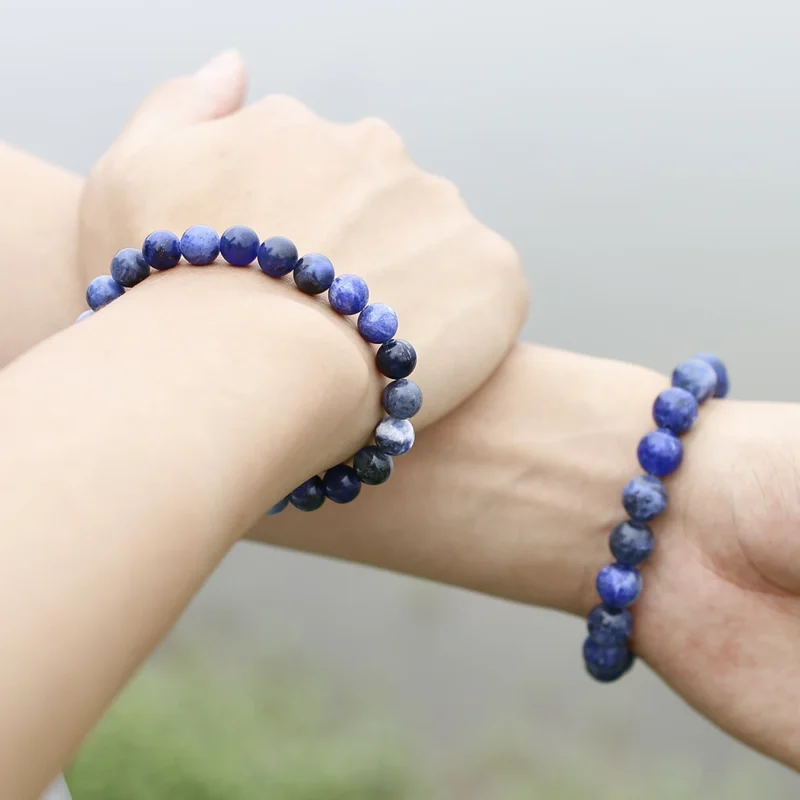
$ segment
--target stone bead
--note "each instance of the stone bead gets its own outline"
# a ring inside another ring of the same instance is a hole
[[[92,309],[87,309],[80,314],[75,321],[77,323],[82,321],[93,315],[95,313]]]
[[[366,307],[369,297],[369,290],[365,281],[357,275],[346,274],[336,277],[333,281],[328,291],[328,298],[331,306],[338,314],[350,316],[359,313]]]
[[[614,528],[610,536],[609,543],[611,553],[619,564],[631,567],[637,566],[645,561],[651,554],[655,545],[655,538],[651,529],[644,523],[629,520],[621,523]]]
[[[380,303],[367,305],[358,317],[358,331],[366,341],[377,344],[382,344],[389,341],[395,334],[398,328],[398,319],[396,314],[390,306]]]
[[[174,267],[179,263],[181,256],[181,246],[180,241],[174,233],[164,230],[158,230],[151,233],[145,238],[142,249],[143,256],[147,264],[156,270],[166,270]]]
[[[723,398],[727,396],[730,387],[727,369],[723,361],[713,354],[704,353],[693,357],[708,363],[714,370],[717,377],[717,382],[714,394],[715,398]]]
[[[627,513],[635,522],[648,522],[658,516],[666,510],[668,501],[666,488],[660,480],[650,475],[644,475],[633,478],[625,487],[622,494],[622,503]]]
[[[614,609],[601,604],[591,611],[587,618],[587,627],[591,639],[598,644],[604,646],[615,646],[624,645],[632,634],[633,624],[631,612],[626,609]]]
[[[399,339],[390,339],[379,348],[376,355],[376,363],[379,370],[384,376],[393,379],[407,378],[414,370],[417,363],[417,355],[413,346],[405,340]]]
[[[292,241],[284,237],[274,236],[263,241],[258,249],[257,258],[261,270],[270,277],[282,277],[293,271],[298,260],[298,250]]]
[[[115,280],[109,275],[102,275],[92,280],[87,288],[86,295],[86,300],[91,310],[96,311],[123,295],[125,291],[124,287]]]
[[[148,277],[150,273],[150,267],[145,260],[141,251],[134,248],[124,248],[116,253],[111,262],[110,269],[111,276],[121,285],[128,288],[134,287]]]
[[[248,266],[256,259],[259,248],[259,237],[252,228],[242,225],[238,225],[227,228],[220,238],[219,246],[221,255],[226,262],[234,266]]]
[[[218,234],[210,227],[203,225],[196,225],[187,229],[181,238],[180,245],[182,255],[191,265],[202,266],[213,263],[219,254],[219,247],[220,243]]]
[[[636,568],[628,567],[618,564],[610,564],[601,569],[596,580],[596,587],[599,595],[604,604],[611,608],[620,609],[630,606],[638,599],[642,588],[642,578],[640,573]]]
[[[697,419],[699,407],[694,395],[685,389],[677,387],[672,387],[661,392],[655,400],[653,408],[653,417],[658,427],[666,429],[677,435],[683,434],[689,430]]]
[[[391,456],[381,452],[376,446],[370,445],[358,451],[355,456],[353,466],[357,476],[365,485],[379,485],[389,480],[393,470],[393,461]]]
[[[587,637],[583,646],[583,656],[587,667],[590,665],[599,671],[604,673],[622,666],[627,663],[629,650],[626,644],[620,644],[604,645],[599,643],[591,637]]]
[[[413,446],[415,439],[415,434],[413,426],[408,420],[385,417],[378,425],[375,430],[375,438],[378,449],[387,455],[396,456],[407,453]]]
[[[323,479],[325,494],[331,501],[341,504],[348,503],[356,499],[361,491],[361,482],[354,468],[343,463],[328,470],[325,474]]]
[[[417,384],[404,378],[392,382],[385,387],[382,394],[383,407],[388,415],[396,419],[407,419],[417,414],[421,408],[423,399],[421,390]]]
[[[326,291],[332,284],[335,275],[333,265],[329,259],[323,255],[315,253],[309,253],[299,259],[294,268],[294,277],[295,283],[300,290],[309,295],[316,295]]]
[[[676,471],[682,462],[683,456],[683,449],[682,444],[675,434],[665,429],[659,429],[648,433],[640,442],[637,451],[638,460],[643,469],[649,474],[656,477],[665,477]]]
[[[715,393],[717,385],[717,375],[713,367],[705,361],[696,358],[683,362],[675,368],[672,377],[672,385],[685,389],[693,395],[698,403],[702,403]]]
[[[588,673],[599,682],[608,683],[615,681],[627,673],[631,668],[635,661],[635,656],[628,650],[625,659],[620,663],[612,668],[604,669],[600,667],[597,661],[590,661],[585,658],[585,664]]]
[[[325,500],[325,493],[322,479],[318,476],[313,476],[290,493],[289,500],[293,506],[299,510],[307,512],[314,511],[320,508],[323,504]]]
[[[267,511],[267,515],[272,516],[276,515],[280,513],[286,508],[289,503],[289,497],[287,496],[280,500]]]

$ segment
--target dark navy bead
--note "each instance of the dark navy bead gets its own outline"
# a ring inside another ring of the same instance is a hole
[[[380,303],[367,305],[358,317],[358,331],[366,341],[377,344],[382,344],[389,341],[397,332],[398,324],[397,316],[393,309],[387,305]]]
[[[258,250],[257,257],[259,265],[263,272],[271,277],[282,277],[293,271],[298,259],[298,250],[292,241],[284,237],[275,236],[264,240]]]
[[[294,268],[294,277],[295,283],[300,290],[309,295],[316,295],[326,291],[331,285],[334,279],[334,268],[330,260],[323,255],[315,253],[303,255],[296,264]]]
[[[366,307],[369,297],[369,290],[365,281],[358,276],[346,274],[336,277],[333,281],[328,291],[328,297],[331,307],[338,313],[344,315],[353,315],[359,313]]]
[[[635,656],[628,650],[625,660],[616,666],[608,669],[601,669],[595,661],[591,662],[585,659],[585,663],[587,671],[591,676],[600,682],[607,683],[613,682],[627,673],[631,668],[635,661]]]
[[[375,446],[370,445],[359,450],[354,457],[353,467],[358,477],[365,485],[378,485],[386,482],[391,476],[393,469],[393,461],[391,456],[384,454]]]
[[[623,505],[628,514],[634,521],[647,522],[655,518],[666,510],[668,501],[666,488],[660,480],[650,475],[644,475],[633,478],[623,489],[622,498]]]
[[[602,601],[611,608],[625,608],[633,604],[639,597],[642,587],[642,578],[640,573],[637,569],[616,564],[611,564],[604,567],[598,574],[596,582],[597,591]]]
[[[681,442],[674,433],[665,429],[659,429],[644,436],[639,444],[637,452],[639,463],[648,474],[658,477],[664,477],[671,474],[677,470],[683,460],[683,448]]]
[[[87,288],[86,295],[86,300],[91,310],[96,311],[123,295],[125,291],[124,287],[115,280],[109,275],[102,275],[92,280]]]
[[[111,276],[121,285],[128,288],[134,287],[148,277],[150,273],[150,268],[140,251],[134,248],[126,248],[117,252],[111,261],[110,272]]]
[[[344,464],[340,464],[328,470],[323,477],[325,495],[334,502],[342,504],[351,502],[357,498],[361,490],[361,482],[354,468]]]
[[[646,560],[651,554],[655,545],[655,538],[651,530],[645,523],[631,521],[622,522],[614,528],[610,536],[609,543],[611,552],[618,563],[631,567],[637,566]]]
[[[669,430],[676,435],[684,434],[692,427],[698,416],[698,404],[693,394],[683,388],[673,387],[660,393],[654,402],[653,411],[653,418],[658,426]]]
[[[289,497],[288,496],[280,500],[267,511],[267,515],[273,516],[279,514],[286,508],[289,503]]]
[[[381,346],[376,355],[376,363],[380,372],[388,378],[396,379],[408,377],[415,369],[417,362],[417,355],[413,346],[405,340],[399,339],[391,339]]]
[[[308,512],[317,510],[322,506],[325,500],[325,493],[322,479],[318,476],[314,476],[297,487],[289,496],[289,500],[293,506],[299,510]]]
[[[595,642],[600,645],[607,646],[624,645],[632,633],[633,625],[631,612],[626,609],[613,609],[601,604],[591,611],[587,618],[587,625],[590,637]]]
[[[715,393],[717,384],[717,376],[713,367],[705,361],[695,358],[682,363],[675,368],[672,377],[672,385],[685,389],[691,393],[699,403],[702,403]]]
[[[84,311],[79,315],[75,321],[77,323],[82,321],[93,315],[95,312],[89,308],[88,310]]]
[[[413,426],[408,420],[385,417],[378,425],[375,430],[375,438],[376,444],[380,451],[391,456],[397,456],[407,453],[413,446],[415,439],[415,434]]]
[[[422,392],[417,384],[407,379],[399,379],[387,385],[384,389],[382,396],[383,407],[388,415],[396,419],[407,419],[417,414],[422,405]]]
[[[627,663],[629,650],[625,644],[604,645],[599,643],[590,636],[584,641],[583,650],[584,660],[588,667],[590,665],[599,671],[606,672],[620,667]]]
[[[219,235],[211,228],[204,225],[196,225],[187,229],[182,236],[180,244],[182,255],[191,265],[202,266],[213,263],[219,254]]]
[[[717,382],[714,397],[719,398],[723,398],[727,396],[730,387],[728,373],[724,362],[715,355],[706,353],[695,356],[695,358],[707,362],[714,370],[717,377]]]
[[[164,230],[158,230],[151,233],[145,238],[142,249],[143,256],[147,264],[156,270],[166,270],[174,267],[179,263],[181,256],[181,250],[180,241],[174,233]]]
[[[236,225],[226,229],[220,238],[219,246],[222,257],[230,264],[234,266],[248,266],[255,260],[259,249],[259,237],[251,227],[240,225]]]

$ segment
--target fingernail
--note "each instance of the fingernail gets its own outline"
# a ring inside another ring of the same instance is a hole
[[[243,63],[242,57],[236,49],[229,49],[217,55],[196,71],[195,76],[204,81],[217,85],[224,84],[241,71]]]

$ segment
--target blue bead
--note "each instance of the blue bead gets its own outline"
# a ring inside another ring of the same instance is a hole
[[[303,255],[296,264],[294,268],[294,277],[295,283],[300,290],[309,295],[316,295],[328,290],[334,279],[334,268],[330,260],[323,255],[315,253]]]
[[[286,508],[289,503],[289,497],[287,496],[282,499],[275,504],[267,511],[267,515],[272,516],[276,515],[280,513]]]
[[[393,309],[387,305],[380,303],[367,305],[358,317],[358,331],[366,341],[377,344],[382,344],[389,341],[397,332],[398,324],[397,316]]]
[[[625,608],[633,604],[639,597],[642,587],[642,578],[640,572],[635,568],[628,567],[618,564],[610,564],[601,569],[597,576],[596,587],[602,601],[611,608]]]
[[[635,656],[629,650],[624,661],[621,663],[609,669],[602,669],[595,661],[591,662],[585,659],[585,663],[587,671],[591,676],[600,682],[607,683],[613,682],[627,673],[631,668],[635,661]]]
[[[191,264],[197,266],[203,266],[213,263],[219,254],[219,235],[211,228],[204,225],[195,225],[185,231],[181,239],[180,246],[183,257]]]
[[[230,264],[234,266],[248,266],[255,260],[259,249],[259,237],[251,227],[240,225],[227,228],[220,238],[219,247],[222,257]]]
[[[275,236],[264,240],[258,250],[257,257],[259,265],[263,272],[271,277],[282,277],[293,271],[298,259],[298,250],[292,241],[284,237]]]
[[[164,230],[158,230],[151,233],[145,238],[142,249],[143,256],[147,264],[156,270],[165,270],[175,267],[181,259],[181,248],[180,241],[174,233]]]
[[[693,394],[683,388],[673,387],[660,393],[654,402],[653,411],[653,417],[657,425],[668,430],[677,435],[683,434],[691,428],[698,416],[698,404]]]
[[[290,493],[289,500],[293,506],[299,510],[308,512],[317,510],[323,505],[325,498],[324,488],[322,479],[318,476],[313,476]]]
[[[623,489],[622,498],[623,505],[629,516],[634,520],[640,522],[647,522],[658,516],[666,510],[668,501],[666,488],[660,480],[650,475],[644,475],[633,478]]]
[[[383,407],[388,415],[396,419],[408,419],[418,413],[422,405],[423,398],[421,390],[417,384],[407,379],[399,379],[389,384],[384,388],[382,396]]]
[[[378,425],[375,430],[375,439],[378,449],[387,455],[396,456],[407,453],[413,446],[415,439],[415,434],[413,426],[408,420],[385,417]]]
[[[365,485],[379,485],[389,480],[393,470],[393,461],[391,456],[384,454],[375,446],[370,445],[359,450],[354,457],[353,466],[357,476]]]
[[[611,552],[618,563],[630,567],[638,566],[650,556],[655,546],[655,538],[651,530],[645,523],[631,521],[622,522],[614,528],[610,536],[609,543]]]
[[[92,280],[87,288],[86,295],[86,300],[91,310],[96,311],[123,295],[125,291],[124,287],[115,280],[109,275],[102,275]]]
[[[376,353],[376,363],[380,372],[388,378],[396,379],[408,377],[415,369],[417,362],[417,355],[413,346],[405,340],[399,339],[391,339],[382,345]]]
[[[134,287],[148,277],[150,273],[150,268],[140,251],[134,248],[124,248],[116,253],[111,262],[110,269],[111,276],[121,285],[128,288]]]
[[[613,609],[601,604],[591,611],[587,618],[587,625],[590,637],[597,644],[605,646],[624,645],[632,634],[633,624],[631,612],[626,609]]]
[[[369,296],[369,290],[365,281],[358,276],[346,274],[336,277],[333,281],[328,291],[328,297],[331,307],[338,313],[344,315],[353,315],[359,313],[366,307]]]
[[[674,433],[665,429],[660,429],[648,433],[640,442],[637,451],[638,460],[643,469],[649,474],[658,477],[668,476],[677,470],[683,460],[683,448],[681,442]]]
[[[724,362],[715,355],[706,353],[695,356],[695,358],[707,362],[714,370],[717,377],[717,382],[714,397],[719,398],[723,398],[727,396],[730,387],[728,373]]]
[[[628,660],[628,647],[624,644],[603,645],[599,643],[590,636],[584,641],[583,650],[583,657],[587,666],[591,665],[601,672],[606,672],[623,666]]]
[[[693,395],[698,403],[702,403],[714,394],[717,384],[717,376],[713,367],[705,361],[698,359],[691,359],[682,363],[675,368],[672,377],[672,385],[685,389]]]
[[[361,482],[354,468],[344,464],[340,464],[330,469],[325,473],[323,481],[326,496],[334,502],[342,504],[351,502],[357,498],[361,490]]]
[[[75,321],[77,323],[82,321],[93,315],[95,313],[93,310],[89,309],[84,311],[79,315]]]

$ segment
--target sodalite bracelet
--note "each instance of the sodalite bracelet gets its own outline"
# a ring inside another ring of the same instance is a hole
[[[313,511],[321,507],[326,499],[341,504],[356,500],[363,484],[378,485],[387,481],[393,472],[393,457],[407,453],[415,442],[415,432],[410,420],[422,407],[422,393],[418,385],[407,378],[417,365],[417,353],[409,342],[394,338],[398,328],[398,318],[393,308],[381,303],[369,304],[369,290],[365,281],[357,275],[335,275],[333,264],[324,254],[312,253],[299,257],[296,246],[288,239],[277,235],[262,241],[250,227],[238,225],[229,228],[220,236],[209,226],[197,225],[187,229],[180,238],[170,231],[154,231],[146,237],[141,249],[127,248],[119,251],[111,260],[110,275],[97,276],[88,286],[86,296],[88,307],[75,321],[86,319],[147,278],[153,269],[163,271],[175,267],[183,257],[190,265],[200,266],[212,264],[219,255],[231,266],[248,267],[256,260],[263,273],[276,279],[292,273],[296,286],[307,295],[318,295],[327,291],[330,307],[344,317],[358,314],[357,327],[363,339],[380,347],[376,354],[377,369],[391,381],[383,390],[382,403],[386,414],[374,431],[375,444],[365,446],[355,454],[352,465],[340,464],[329,469],[324,476],[313,476],[268,510],[268,515],[278,514],[290,504],[302,511]]]
[[[643,437],[637,449],[638,460],[646,474],[632,478],[622,491],[622,502],[629,519],[616,526],[610,534],[609,546],[615,561],[601,569],[596,579],[596,588],[602,602],[589,613],[587,621],[588,635],[583,646],[583,655],[587,672],[600,682],[611,682],[621,677],[630,669],[635,659],[629,645],[634,625],[630,609],[642,591],[642,576],[638,568],[650,557],[655,545],[655,537],[648,523],[664,512],[668,504],[668,492],[662,480],[677,470],[683,460],[683,446],[679,437],[691,429],[698,416],[699,405],[711,397],[724,398],[730,390],[727,371],[721,359],[709,354],[701,354],[679,365],[673,372],[671,386],[656,397],[652,414],[657,428]]]

